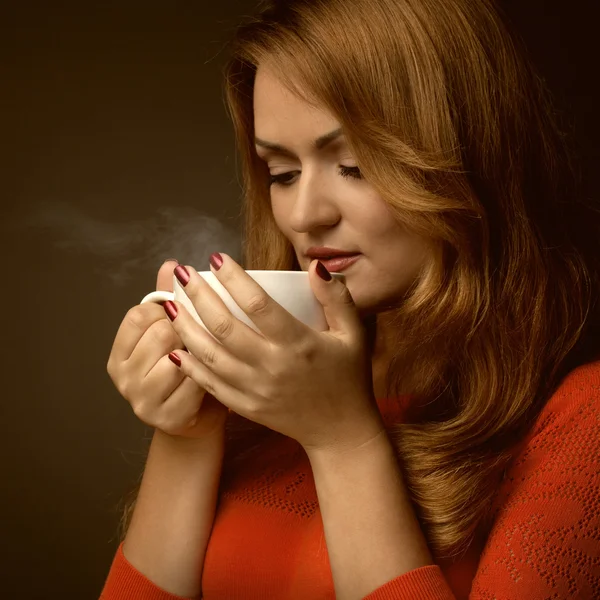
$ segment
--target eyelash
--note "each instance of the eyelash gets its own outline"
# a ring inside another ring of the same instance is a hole
[[[293,182],[285,181],[285,178],[290,175],[294,171],[275,175],[270,175],[270,186],[275,185],[280,185],[286,187],[290,186]],[[340,166],[340,174],[344,177],[351,177],[357,179],[362,179],[359,167],[352,167]]]

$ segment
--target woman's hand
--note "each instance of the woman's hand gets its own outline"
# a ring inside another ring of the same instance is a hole
[[[218,342],[208,334],[179,302],[165,303],[165,310],[172,320],[172,326],[190,352],[179,351],[182,372],[236,413],[296,440],[307,450],[325,449],[344,450],[359,446],[379,434],[384,428],[372,390],[371,364],[366,349],[366,334],[347,286],[334,278],[326,282],[315,272],[317,260],[309,266],[309,279],[316,297],[323,306],[329,331],[317,332],[293,317],[277,303],[228,255],[222,254],[223,263],[220,269],[211,268],[217,278],[261,332],[257,333],[231,314],[217,294],[192,267],[176,267],[175,272],[203,322]]]
[[[135,414],[146,424],[156,428],[169,435],[189,438],[216,439],[223,433],[225,421],[228,413],[227,408],[213,398],[175,366],[167,356],[171,351],[184,349],[184,345],[166,317],[164,309],[160,305],[150,302],[129,309],[116,335],[108,361],[107,368],[108,373],[119,392],[131,405]],[[173,269],[177,262],[167,262],[160,268],[157,279],[157,290],[171,291]]]

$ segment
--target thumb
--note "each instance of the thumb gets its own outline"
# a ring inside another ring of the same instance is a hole
[[[331,275],[320,261],[314,260],[309,267],[309,277],[312,289],[317,299],[323,307],[326,319],[331,332],[346,336],[359,337],[363,331],[362,321],[353,299],[346,284]]]
[[[175,268],[179,263],[176,259],[167,259],[161,266],[158,272],[156,286],[156,291],[173,291],[173,272]]]

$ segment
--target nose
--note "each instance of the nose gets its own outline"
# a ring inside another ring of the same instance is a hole
[[[319,175],[318,171],[309,172],[306,168],[301,175],[296,188],[297,192],[293,201],[293,208],[290,214],[290,226],[296,233],[306,233],[322,228],[329,228],[335,225],[339,220],[341,215],[338,203],[332,192],[328,188],[324,176]]]

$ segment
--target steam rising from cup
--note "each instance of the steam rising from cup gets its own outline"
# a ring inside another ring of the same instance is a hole
[[[155,273],[166,258],[176,258],[181,262],[202,269],[207,267],[211,253],[217,251],[225,252],[239,262],[241,255],[240,236],[233,228],[229,228],[216,218],[208,216],[189,206],[163,207],[152,213],[141,214],[139,219],[122,222],[97,220],[75,206],[64,203],[47,203],[36,205],[31,213],[25,216],[25,226],[47,230],[55,240],[55,246],[68,252],[73,251],[86,254],[103,262],[97,273],[119,287],[125,285],[130,278],[140,271]]]

